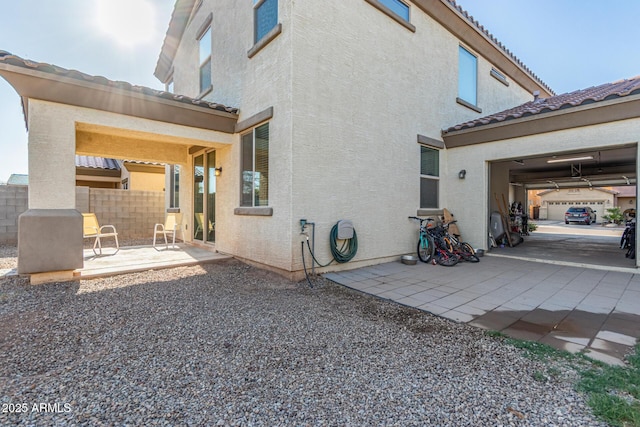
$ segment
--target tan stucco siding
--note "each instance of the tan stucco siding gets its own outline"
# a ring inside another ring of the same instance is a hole
[[[60,112],[59,105],[35,100],[30,100],[28,104],[28,126],[29,130],[28,139],[29,190],[29,209],[75,209],[75,177],[76,173],[75,160],[75,129],[74,122]]]
[[[203,99],[240,107],[239,122],[271,107],[274,111],[273,118],[269,120],[270,137],[269,158],[269,206],[273,208],[273,215],[268,217],[235,215],[233,210],[240,205],[240,134],[233,135],[233,146],[216,147],[216,163],[224,169],[216,181],[216,250],[288,271],[291,267],[291,134],[291,83],[293,79],[291,68],[291,37],[290,10],[293,2],[279,1],[278,22],[282,24],[282,33],[251,58],[246,54],[253,45],[253,6],[249,3],[242,7],[234,0],[205,0],[187,27],[175,58],[173,76],[175,91],[192,96],[199,95],[198,60],[198,32],[211,14],[212,44],[212,90]],[[193,183],[191,159],[181,182],[180,196],[181,210],[185,213],[192,205]],[[189,236],[193,229],[193,218],[188,218],[190,229]]]
[[[414,6],[411,12],[411,21],[417,31],[410,31],[364,1],[344,2],[335,0],[327,2],[305,2],[294,6],[293,75],[293,216],[291,226],[297,233],[297,219],[304,218],[317,223],[317,248],[319,260],[330,260],[328,240],[331,227],[340,219],[352,219],[358,232],[359,248],[356,260],[378,260],[415,251],[417,224],[408,220],[407,216],[416,215],[420,200],[420,149],[416,139],[418,134],[439,140],[442,127],[479,117],[479,113],[457,103],[458,89],[458,48],[461,42],[430,17]],[[508,87],[489,75],[492,65],[478,56],[478,105],[484,114],[516,105],[532,99],[532,95],[512,82]],[[446,150],[440,150],[440,207],[449,207],[461,188],[456,175],[461,168],[452,169],[447,166],[451,156]],[[294,268],[301,268],[298,234],[292,236]],[[474,224],[461,225],[464,234]]]

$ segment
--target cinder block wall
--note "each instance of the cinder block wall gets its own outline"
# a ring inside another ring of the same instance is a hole
[[[115,226],[121,239],[146,238],[153,238],[154,224],[164,222],[165,212],[165,196],[163,191],[118,190],[114,189],[97,189],[85,187],[76,187],[76,209],[81,212],[95,212],[101,225],[111,224]],[[18,217],[28,209],[28,186],[0,185],[0,244],[17,244],[18,236]]]
[[[28,202],[28,186],[6,185],[0,185],[0,243],[7,244],[17,244],[18,218],[23,212],[27,210]]]
[[[116,226],[120,239],[135,238],[152,238],[155,223],[164,223],[165,210],[164,201],[164,192],[134,190],[98,189],[91,188],[89,194],[89,211],[95,213],[101,226],[108,224]]]

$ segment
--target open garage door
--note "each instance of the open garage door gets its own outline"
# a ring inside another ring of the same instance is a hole
[[[490,206],[495,193],[503,192],[509,203],[522,202],[530,223],[537,224],[538,229],[524,237],[524,242],[516,247],[494,248],[501,254],[534,259],[572,262],[597,266],[619,268],[636,268],[636,259],[625,259],[625,252],[619,246],[624,224],[607,224],[603,217],[608,213],[608,209],[618,207],[621,212],[637,206],[636,194],[637,145],[630,144],[624,146],[581,152],[560,152],[524,158],[514,158],[491,162],[490,189]],[[564,224],[564,213],[572,206],[589,207],[596,212],[597,220],[596,225]],[[505,185],[504,180],[508,178],[509,183]]]

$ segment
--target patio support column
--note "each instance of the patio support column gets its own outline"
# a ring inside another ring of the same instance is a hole
[[[28,118],[29,210],[19,217],[18,244],[18,273],[23,274],[62,272],[70,272],[83,266],[82,215],[76,210],[75,193],[75,123],[71,117],[62,115],[56,104],[30,99],[28,103]],[[58,279],[71,273],[54,275]]]

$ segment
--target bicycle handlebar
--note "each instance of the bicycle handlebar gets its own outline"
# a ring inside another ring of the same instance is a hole
[[[413,219],[421,221],[434,221],[434,219],[432,218],[421,218],[413,216],[409,216],[408,219]]]

